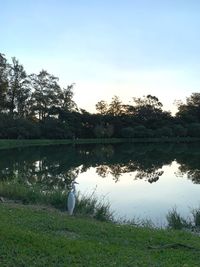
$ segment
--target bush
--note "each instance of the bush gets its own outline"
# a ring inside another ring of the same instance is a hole
[[[183,127],[183,126],[179,124],[175,124],[173,127],[173,132],[174,136],[179,137],[185,137],[187,134],[187,129]]]
[[[163,127],[158,129],[155,133],[157,137],[172,137],[173,136],[173,132],[172,129],[166,126]]]
[[[193,137],[200,137],[200,123],[191,123],[193,124],[189,124],[188,127],[188,136]]]
[[[180,230],[180,229],[187,228],[189,225],[187,221],[182,217],[180,215],[176,210],[176,209],[171,210],[173,211],[169,211],[166,217],[168,222],[168,227],[173,229]]]
[[[192,211],[194,225],[196,228],[200,228],[200,210],[198,209],[196,209]]]
[[[67,200],[68,192],[59,190],[46,191],[42,191],[40,187],[36,186],[30,186],[25,184],[21,184],[15,181],[11,182],[0,182],[0,196],[16,201],[20,201],[24,204],[40,204],[49,205],[66,212],[67,206]],[[98,200],[95,196],[93,192],[91,195],[87,196],[78,194],[75,207],[74,213],[80,215],[92,217],[98,220],[103,221],[112,221],[113,219],[112,212],[110,211],[110,207],[109,203],[106,203],[102,200]]]
[[[143,137],[147,137],[148,136],[147,132],[147,128],[145,126],[141,125],[134,127],[134,137],[138,138]]]
[[[134,137],[134,133],[135,133],[133,128],[131,127],[126,127],[127,128],[123,128],[121,131],[121,136],[125,138],[133,138]]]
[[[20,118],[16,119],[11,118],[9,115],[5,114],[0,114],[0,138],[18,139],[22,139],[39,138],[40,136],[40,131],[39,126],[37,123],[30,121],[29,120]]]
[[[72,138],[73,136],[73,134],[69,127],[65,124],[61,122],[57,119],[53,118],[47,118],[41,125],[42,135],[44,138],[51,139],[57,139]]]

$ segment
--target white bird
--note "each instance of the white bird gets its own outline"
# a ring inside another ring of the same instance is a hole
[[[71,189],[68,195],[67,204],[68,211],[69,215],[72,215],[73,213],[74,207],[75,209],[76,195],[76,191],[75,184],[79,184],[75,181],[74,180],[71,184]]]

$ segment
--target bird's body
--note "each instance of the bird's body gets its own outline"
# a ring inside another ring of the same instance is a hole
[[[75,197],[74,192],[71,191],[68,195],[67,206],[69,215],[72,215],[73,213],[73,212],[75,205]]]
[[[78,183],[74,181],[72,183],[72,188],[68,195],[67,202],[67,207],[69,215],[72,215],[75,207],[76,198],[76,194],[75,183]]]

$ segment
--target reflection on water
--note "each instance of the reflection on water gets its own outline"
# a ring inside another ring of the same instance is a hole
[[[107,194],[113,208],[122,216],[127,215],[128,219],[135,215],[162,218],[162,213],[168,211],[173,205],[181,206],[183,211],[185,211],[192,206],[198,207],[199,201],[198,197],[200,180],[200,144],[192,143],[190,144],[133,144],[74,146],[67,146],[37,147],[6,150],[0,151],[0,180],[9,181],[16,180],[20,183],[25,183],[30,186],[34,185],[38,185],[44,190],[51,190],[57,188],[64,190],[69,187],[72,181],[77,178],[80,190],[86,192],[93,189],[97,186],[97,194]]]

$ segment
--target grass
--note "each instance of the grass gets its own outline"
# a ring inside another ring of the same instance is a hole
[[[191,216],[187,216],[189,217],[187,219],[182,217],[177,211],[176,209],[172,209],[167,215],[166,217],[168,222],[168,228],[180,230],[181,229],[185,229],[199,232],[200,230],[200,207],[199,209],[195,209],[191,210]]]
[[[200,254],[200,244],[199,237],[186,232],[170,230],[159,230],[147,228],[143,228],[126,225],[120,225],[104,222],[99,222],[93,219],[84,218],[69,216],[65,213],[50,209],[46,209],[35,206],[27,206],[16,204],[3,204],[0,204],[0,213],[1,217],[0,224],[0,267],[23,266],[48,266],[53,267],[70,266],[93,267],[98,266],[141,267],[145,266],[152,267],[160,266],[164,267],[183,266],[194,267],[200,265],[199,252]]]
[[[163,137],[161,138],[102,138],[80,139],[0,139],[0,149],[5,149],[21,147],[40,146],[54,145],[71,144],[105,144],[120,143],[124,143],[128,142],[133,143],[150,143],[171,142],[195,142],[200,141],[200,138],[188,137]]]
[[[31,187],[27,185],[21,184],[17,182],[0,182],[0,196],[4,197],[10,200],[19,201],[24,204],[41,204],[54,207],[63,211],[66,210],[67,198],[68,192],[59,190],[53,190],[49,192],[44,192],[38,187]],[[82,216],[86,216],[94,218],[101,221],[112,221],[113,219],[112,213],[108,202],[98,200],[94,193],[90,195],[86,196],[78,194],[75,208],[74,213]]]
[[[59,190],[60,189],[49,191],[43,191],[37,186],[29,186],[25,184],[21,184],[16,181],[8,182],[3,180],[0,184],[0,196],[5,198],[14,202],[19,202],[25,204],[36,204],[48,206],[53,207],[62,211],[66,211],[67,207],[67,198],[68,192]],[[85,216],[99,220],[99,221],[116,222],[114,219],[114,212],[112,212],[110,208],[110,204],[103,199],[99,199],[95,196],[95,192],[88,195],[83,195],[78,192],[76,199],[76,204],[74,214],[80,216]],[[171,229],[179,230],[184,229],[200,231],[200,209],[195,209],[191,210],[191,215],[187,219],[182,217],[174,207],[166,216],[167,222],[168,222],[167,227]],[[157,228],[152,221],[138,218],[134,218],[131,220],[127,220],[122,218],[117,221],[117,223],[150,228]]]
[[[21,147],[40,146],[58,145],[77,144],[104,144],[109,143],[107,144],[114,143],[120,143],[129,141],[127,139],[113,138],[109,138],[101,139],[97,138],[95,139],[61,139],[53,140],[43,139],[31,139],[27,140],[23,139],[19,140],[13,139],[0,139],[0,149],[7,149]]]
[[[200,252],[200,241],[198,236],[182,230],[184,228],[195,227],[199,230],[200,222],[200,209],[192,210],[193,222],[185,220],[175,209],[169,212],[167,216],[169,229],[155,229],[151,222],[145,222],[133,221],[132,223],[124,222],[121,224],[113,223],[113,217],[109,206],[104,200],[98,201],[94,194],[87,196],[78,195],[78,199],[76,205],[75,216],[68,216],[66,211],[66,200],[67,192],[56,191],[48,192],[43,192],[36,187],[32,187],[16,182],[0,182],[0,195],[6,198],[21,201],[17,204],[13,202],[4,203],[0,203],[0,267],[19,266],[112,266],[161,266],[165,267],[170,266],[200,266],[199,254]]]
[[[200,229],[200,209],[195,209],[192,211],[193,219],[193,225],[196,227],[194,228]]]
[[[176,209],[172,209],[172,211],[169,211],[166,217],[168,222],[168,227],[174,229],[179,230],[185,228],[189,228],[191,224],[190,222],[186,222],[188,221],[182,217],[177,211]]]
[[[81,214],[92,217],[100,221],[104,221],[111,222],[114,220],[113,217],[113,212],[111,212],[110,208],[110,204],[106,202],[102,199],[102,200],[97,199],[97,198],[94,193],[93,193],[89,195],[82,195],[79,193],[77,197],[77,200],[75,214],[77,214],[81,215]]]

